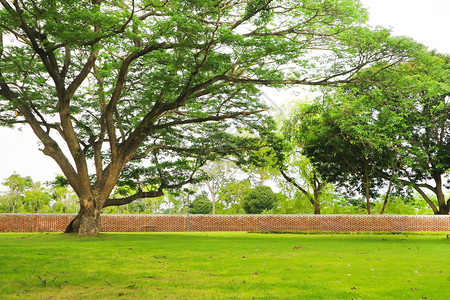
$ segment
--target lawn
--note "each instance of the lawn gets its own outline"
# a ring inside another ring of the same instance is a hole
[[[153,299],[165,298],[182,299],[377,299],[450,299],[450,240],[444,235],[368,235],[334,234],[308,235],[284,234],[220,233],[147,233],[105,234],[95,237],[79,237],[75,235],[53,234],[0,234],[0,299]]]

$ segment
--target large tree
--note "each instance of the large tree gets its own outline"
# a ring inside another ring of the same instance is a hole
[[[431,208],[435,214],[449,214],[450,208],[450,198],[446,198],[445,187],[450,188],[449,176],[450,164],[450,57],[430,52],[420,53],[412,62],[401,64],[390,70],[373,78],[373,82],[362,83],[352,86],[346,96],[351,99],[358,98],[365,103],[378,121],[383,122],[383,126],[373,128],[373,131],[384,137],[385,143],[396,156],[389,168],[380,169],[380,176],[386,180],[391,179],[397,183],[413,189],[421,195]]]
[[[327,178],[351,189],[356,187],[359,192],[366,195],[368,208],[370,197],[376,194],[383,183],[391,190],[393,184],[414,189],[424,198],[435,214],[449,214],[450,200],[445,197],[445,186],[449,187],[448,174],[450,166],[450,57],[426,52],[417,52],[415,59],[373,76],[370,81],[347,85],[326,95],[318,102],[308,105],[298,113],[301,118],[298,123],[296,136],[302,141],[304,151]],[[359,76],[366,76],[363,71]]]
[[[337,92],[326,100],[322,99],[314,103],[306,104],[298,108],[290,121],[285,124],[292,138],[302,145],[302,151],[313,163],[319,174],[329,182],[335,182],[336,186],[351,195],[357,193],[364,195],[368,214],[370,214],[371,201],[378,193],[380,187],[385,181],[378,175],[378,170],[393,164],[393,155],[386,145],[379,127],[383,126],[382,119],[378,121],[374,120],[372,111],[369,106],[357,101],[349,101],[345,97],[341,98]]]
[[[0,0],[0,118],[3,124],[28,123],[41,142],[43,153],[55,160],[79,198],[80,212],[67,229],[87,236],[99,233],[101,209],[108,206],[126,204],[138,198],[160,196],[163,190],[195,181],[196,170],[208,160],[218,155],[260,146],[251,136],[270,125],[263,113],[264,107],[258,100],[258,86],[307,85],[329,85],[350,81],[359,70],[379,62],[380,71],[408,56],[411,44],[408,40],[391,38],[386,30],[373,31],[359,26],[367,17],[358,0],[293,1],[287,0],[216,0],[137,0],[121,1],[83,0]],[[119,178],[137,181],[138,193],[122,199],[109,198]],[[153,186],[152,190],[138,190],[142,186]],[[234,132],[247,132],[239,136]]]

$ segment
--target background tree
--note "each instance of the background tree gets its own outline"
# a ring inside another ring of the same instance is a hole
[[[202,183],[205,187],[211,199],[212,207],[212,214],[216,214],[216,203],[218,199],[221,189],[228,184],[234,181],[235,176],[237,175],[238,169],[236,165],[232,161],[224,160],[215,162],[211,162],[205,165],[202,169],[206,174],[207,178],[202,181]]]
[[[213,206],[211,202],[206,196],[202,195],[198,195],[192,202],[189,206],[189,213],[194,214],[211,214],[213,211]]]
[[[392,165],[394,158],[391,152],[387,147],[380,132],[373,129],[383,125],[373,120],[373,111],[368,107],[358,102],[359,100],[349,101],[345,96],[341,97],[338,93],[332,93],[331,98],[326,97],[325,103],[321,100],[311,104],[306,104],[295,113],[299,114],[292,119],[288,130],[294,133],[294,139],[301,143],[303,152],[313,163],[323,178],[342,188],[350,195],[357,193],[364,195],[368,214],[370,214],[371,200],[378,196],[379,188],[384,184],[384,180],[377,175],[378,169]]]
[[[450,165],[450,58],[439,54],[423,52],[419,52],[417,57],[408,63],[401,64],[384,73],[377,74],[371,83],[349,84],[345,91],[345,97],[355,105],[365,107],[372,117],[363,119],[362,114],[354,116],[351,127],[358,131],[358,137],[369,132],[371,138],[377,136],[389,153],[388,157],[384,159],[384,163],[377,166],[377,177],[414,189],[424,198],[435,214],[448,214],[450,201],[445,195],[445,186],[449,186],[448,172]],[[363,126],[355,126],[355,121],[364,125],[365,130],[358,130]],[[428,193],[434,194],[435,201],[429,197]],[[368,133],[363,139],[368,140]]]
[[[38,213],[43,212],[50,212],[50,206],[52,197],[50,193],[46,189],[40,182],[36,182],[25,192],[25,196],[23,202],[22,208],[22,212]]]
[[[314,214],[321,214],[321,202],[328,199],[331,195],[333,189],[331,184],[322,179],[319,173],[311,163],[308,158],[300,154],[299,150],[293,150],[287,157],[288,161],[283,165],[280,164],[280,172],[286,182],[294,187],[297,192],[301,193],[312,206],[313,208]]]
[[[258,187],[251,189],[243,199],[242,206],[246,213],[251,214],[259,214],[266,210],[272,209],[277,200],[276,194],[272,190],[270,187],[266,186],[256,186]]]
[[[35,213],[52,212],[51,201],[52,197],[50,192],[39,182],[33,182],[32,178],[28,176],[22,177],[21,175],[14,173],[5,180],[2,184],[8,187],[8,191],[3,194],[0,198],[2,212],[13,213]]]
[[[258,99],[259,86],[279,86],[289,84],[319,85],[338,84],[351,80],[358,71],[379,61],[381,70],[409,55],[412,44],[405,39],[392,39],[386,30],[372,31],[358,26],[368,18],[358,0],[342,1],[338,0],[293,2],[281,0],[212,2],[206,1],[134,1],[70,0],[59,1],[33,0],[16,1],[0,0],[0,121],[7,125],[28,123],[42,144],[42,152],[56,161],[79,199],[80,211],[65,231],[88,235],[97,234],[100,227],[100,213],[104,207],[124,205],[137,199],[162,196],[164,190],[195,182],[198,168],[221,155],[261,146],[258,139],[252,139],[261,129],[270,127],[270,122],[263,112],[265,108]],[[137,194],[119,199],[109,197],[120,177],[157,187],[150,191],[137,190]]]
[[[251,162],[247,162],[246,166],[242,169],[247,175],[250,182],[252,186],[262,186],[266,184],[269,180],[273,180],[275,176],[274,172],[273,171],[270,167],[271,166],[258,166],[252,165],[252,163]],[[265,152],[264,149],[260,149],[259,154],[262,157],[266,157],[264,156],[269,155],[269,153]]]
[[[52,212],[61,213],[76,213],[78,205],[78,199],[76,195],[71,188],[67,180],[64,176],[60,175],[56,175],[55,179],[51,182],[47,183],[50,188],[50,192],[52,196],[51,206]]]
[[[252,187],[249,179],[244,179],[242,180],[237,180],[233,182],[227,184],[223,186],[220,190],[218,199],[219,201],[219,208],[218,213],[225,214],[241,214],[245,212],[242,205],[244,197],[248,194]]]
[[[445,176],[449,169],[450,98],[449,79],[449,57],[418,51],[415,59],[373,76],[371,82],[351,84],[325,94],[318,102],[305,106],[293,121],[297,125],[291,128],[303,143],[304,153],[311,159],[323,176],[346,187],[354,188],[366,196],[366,207],[370,207],[369,199],[377,196],[380,187],[388,184],[388,193],[395,184],[413,188],[422,196],[436,214],[448,214],[449,200],[445,200],[444,187],[449,180]],[[435,196],[437,205],[430,199],[425,190],[432,192]],[[363,76],[372,70],[366,70],[358,75]],[[387,204],[387,195],[383,203]],[[435,182],[433,187],[429,182]]]
[[[15,213],[17,212],[17,207],[21,206],[24,199],[26,190],[30,188],[33,184],[31,177],[27,176],[28,177],[23,177],[18,174],[14,173],[5,180],[2,184],[8,187],[8,191],[2,198],[3,206],[8,208],[8,212]]]
[[[165,193],[163,198],[161,207],[164,208],[163,213],[166,214],[186,214],[188,210],[189,205],[195,197],[195,191],[186,186],[186,188],[175,190]]]
[[[314,209],[314,214],[321,214],[321,198],[325,198],[329,197],[331,185],[322,178],[318,171],[306,156],[301,154],[303,142],[300,138],[298,131],[297,124],[301,116],[297,115],[303,104],[294,104],[289,107],[290,113],[285,117],[282,113],[278,118],[278,122],[280,129],[280,137],[273,137],[277,141],[272,143],[274,152],[272,159],[272,163],[287,183],[292,186],[308,200]]]

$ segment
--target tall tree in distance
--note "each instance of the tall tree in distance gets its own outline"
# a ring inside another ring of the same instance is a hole
[[[270,129],[271,122],[258,98],[259,86],[306,85],[329,85],[352,81],[359,70],[369,66],[385,69],[409,56],[413,43],[404,38],[391,38],[387,30],[372,31],[359,26],[368,18],[358,0],[293,1],[285,0],[212,1],[200,0],[134,0],[124,1],[80,0],[0,0],[0,120],[3,125],[28,124],[39,139],[43,153],[56,161],[79,199],[80,211],[65,231],[94,236],[99,232],[101,211],[104,207],[126,204],[140,198],[160,197],[165,189],[176,188],[195,181],[197,172],[207,161],[235,152],[260,147],[260,131]],[[155,187],[126,197],[113,199],[109,197],[120,178],[139,182],[143,186]]]
[[[205,186],[210,198],[212,205],[212,214],[216,214],[216,203],[218,199],[221,189],[228,184],[235,181],[235,177],[238,170],[236,165],[232,162],[223,160],[218,162],[210,163],[206,164],[201,170],[205,172],[206,177],[201,184]]]

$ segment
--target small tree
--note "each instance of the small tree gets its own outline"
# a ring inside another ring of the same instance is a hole
[[[189,206],[189,213],[194,214],[211,214],[213,208],[212,204],[207,197],[203,195],[198,195],[194,200]]]
[[[299,148],[288,147],[288,153],[284,153],[278,155],[275,163],[284,180],[290,185],[295,188],[296,191],[304,195],[314,209],[314,214],[321,214],[321,198],[329,198],[332,185],[323,179],[322,178],[317,170],[307,157],[301,154]],[[285,135],[284,140],[287,144],[289,138]]]
[[[220,190],[218,199],[220,204],[220,213],[229,214],[236,214],[243,213],[243,209],[242,206],[243,200],[248,193],[251,189],[251,185],[250,180],[246,179],[247,180],[241,180],[229,183],[221,188]]]
[[[77,213],[78,199],[76,195],[70,186],[67,179],[62,175],[57,175],[53,181],[47,183],[50,189],[52,195],[51,208],[52,212],[59,213]]]
[[[251,214],[259,214],[266,210],[272,209],[277,200],[276,194],[272,190],[269,186],[258,186],[250,191],[243,199],[243,207],[246,213]]]

